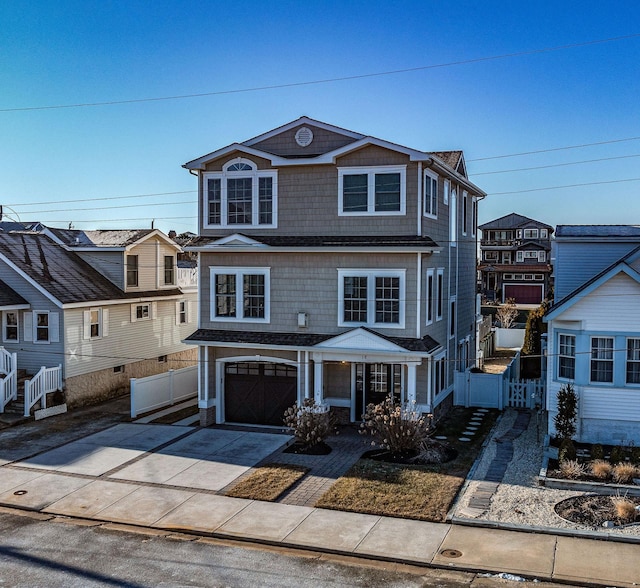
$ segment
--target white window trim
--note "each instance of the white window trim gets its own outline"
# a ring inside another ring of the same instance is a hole
[[[523,238],[528,239],[538,239],[538,229],[536,228],[525,228],[523,231]],[[531,233],[528,236],[527,233]]]
[[[2,339],[4,343],[20,343],[20,312],[16,310],[17,311],[4,311],[2,314]],[[9,339],[6,337],[7,321],[7,314],[9,313],[15,314],[16,318],[16,335],[17,335],[15,339]]]
[[[556,376],[558,381],[574,381],[576,373],[577,338],[575,334],[569,333],[558,333],[557,342],[558,349],[557,353],[556,372]],[[574,371],[574,378],[568,378],[560,375],[560,361],[562,357],[573,358],[574,362],[573,373]],[[561,355],[561,337],[573,337],[573,344],[574,354],[573,356],[565,355]]]
[[[176,301],[176,326],[184,325],[191,322],[191,306],[190,301],[185,299],[180,300]],[[181,306],[184,305],[185,322],[180,322],[181,314]]]
[[[516,254],[516,262],[523,262],[524,260],[524,252],[522,251],[517,251]]]
[[[597,385],[610,386],[614,384],[616,376],[615,370],[616,368],[616,360],[615,337],[610,335],[595,335],[590,337],[589,342],[589,383],[593,385]],[[610,381],[595,381],[591,379],[591,367],[592,361],[606,361],[611,363],[612,377]],[[612,353],[611,359],[606,359],[594,360],[593,355],[593,339],[608,339],[612,341],[611,349]]]
[[[426,284],[425,288],[426,298],[426,305],[427,307],[425,315],[426,322],[424,323],[428,326],[435,322],[436,304],[437,295],[436,297],[437,286],[434,268],[428,268],[426,274]],[[429,292],[429,276],[431,279],[431,286],[432,284],[431,292]],[[429,318],[429,314],[431,314],[431,318]]]
[[[462,235],[466,237],[468,232],[467,228],[469,215],[468,196],[468,192],[465,190],[463,190],[462,205],[463,210],[462,211]]]
[[[130,319],[132,323],[142,321],[155,320],[157,316],[157,302],[139,302],[141,303],[131,304],[131,312]],[[137,308],[143,306],[148,306],[149,308],[148,316],[140,318],[137,317]]]
[[[477,204],[478,202],[476,197],[472,197],[472,236],[476,238],[477,228]]]
[[[630,360],[628,357],[628,347],[629,341],[633,340],[636,341],[640,341],[640,337],[625,337],[625,350],[624,354],[625,362],[625,371],[624,378],[625,386],[632,387],[639,387],[640,383],[631,383],[627,381],[627,373],[629,368],[629,364],[636,364],[640,362],[637,360]]]
[[[451,190],[451,184],[450,180],[446,179],[444,181],[443,200],[443,204],[448,205],[449,203],[449,194]]]
[[[425,170],[423,181],[423,216],[430,218],[437,219],[438,209],[438,175],[430,170]],[[427,192],[425,188],[428,183],[431,185],[431,180],[435,180],[435,198],[433,195],[429,198],[431,211],[427,212]]]
[[[546,260],[546,252],[544,251],[538,251],[537,257],[539,262],[545,262]]]
[[[236,158],[224,164],[222,172],[203,172],[202,189],[203,211],[203,226],[210,229],[223,228],[277,228],[277,194],[278,190],[277,179],[277,170],[259,170],[254,162],[243,158]],[[252,178],[252,224],[228,224],[227,193],[227,179],[234,178],[248,178]],[[263,177],[272,177],[272,224],[259,224],[259,180]],[[220,179],[221,197],[221,222],[217,224],[209,224],[208,179]],[[239,162],[251,166],[252,170],[236,171],[228,171],[228,167]]]
[[[405,328],[405,308],[406,292],[405,288],[406,278],[406,269],[382,270],[360,269],[342,269],[338,268],[338,326],[342,327],[361,326],[367,326],[379,328]],[[375,306],[375,278],[380,277],[395,277],[399,278],[399,323],[376,323],[375,320],[376,311]],[[350,322],[344,321],[344,277],[367,277],[367,322]]]
[[[455,295],[449,297],[448,308],[449,323],[448,328],[448,338],[450,339],[456,337],[457,327],[457,315],[458,311],[457,306],[457,298]]]
[[[210,322],[255,323],[270,323],[270,267],[239,267],[217,266],[210,266]],[[217,274],[232,275],[236,275],[236,311],[241,313],[244,312],[244,295],[243,288],[237,286],[242,284],[244,275],[264,275],[265,296],[264,303],[265,307],[264,312],[264,318],[238,316],[234,317],[220,317],[216,316],[216,296],[215,279]]]
[[[548,238],[548,230],[546,229],[540,229],[540,238],[544,239]]]
[[[448,382],[447,355],[445,350],[439,354],[433,357],[432,384],[433,399],[437,398],[448,390]],[[438,391],[439,383],[437,376],[439,369],[444,376],[444,382],[442,387]],[[438,368],[438,363],[441,366]]]
[[[338,167],[338,216],[402,216],[406,214],[406,165],[400,166],[377,166],[355,167]],[[400,211],[375,211],[375,174],[400,173]],[[360,174],[367,174],[368,178],[368,194],[367,211],[357,211],[347,212],[343,210],[343,179],[345,175],[357,175]]]
[[[37,345],[44,344],[59,343],[59,313],[45,310],[35,310],[30,313],[25,313],[25,325],[24,323],[25,334],[30,328],[30,340],[25,336],[25,340]],[[37,339],[37,316],[43,314],[48,315],[48,339],[39,341]],[[29,319],[27,320],[27,315],[29,315]]]
[[[434,296],[435,304],[434,313],[436,322],[443,320],[444,310],[444,294],[445,290],[444,275],[444,268],[438,268],[436,273],[435,292],[435,298]],[[440,290],[439,285],[439,281],[442,285],[442,290]]]
[[[83,311],[83,340],[97,340],[108,336],[108,324],[109,310],[96,307]],[[98,336],[94,337],[91,336],[91,313],[98,311],[98,328],[99,332]]]
[[[451,197],[449,209],[450,221],[450,247],[456,247],[457,245],[458,222],[457,215],[458,214],[457,207],[457,194],[455,188],[451,192]]]

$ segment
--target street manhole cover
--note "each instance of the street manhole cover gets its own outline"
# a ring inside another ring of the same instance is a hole
[[[462,552],[458,550],[452,549],[445,549],[440,552],[440,553],[443,557],[452,558],[458,558],[462,556]]]
[[[27,493],[27,491],[25,490],[18,490],[13,493],[14,495],[19,496],[26,495]]]

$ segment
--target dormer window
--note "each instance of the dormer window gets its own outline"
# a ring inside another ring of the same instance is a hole
[[[205,228],[233,227],[238,228],[260,226],[266,228],[275,228],[277,224],[277,172],[270,170],[258,170],[256,165],[248,160],[236,159],[226,164],[221,172],[208,172],[204,174],[205,210]]]

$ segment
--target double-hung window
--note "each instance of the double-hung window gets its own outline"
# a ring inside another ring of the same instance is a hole
[[[206,172],[204,176],[205,224],[206,228],[238,227],[254,227],[273,228],[277,227],[277,172],[273,170],[258,170],[255,163],[244,159],[236,159],[224,166],[222,172]]]
[[[438,321],[442,320],[443,316],[444,294],[444,269],[440,267],[437,271],[436,286],[437,290],[436,297],[436,320]]]
[[[640,384],[640,338],[627,338],[626,381],[627,384]]]
[[[404,328],[405,305],[404,301],[405,283],[405,270],[358,270],[342,269],[338,270],[339,278],[339,313],[338,322],[339,326],[364,325],[386,327],[384,326]]]
[[[338,168],[338,196],[339,216],[390,215],[404,215],[406,208],[406,166],[378,166],[357,168],[352,167]]]
[[[576,340],[575,335],[559,334],[558,343],[558,377],[571,380],[575,379]]]
[[[138,286],[138,273],[139,269],[138,264],[138,255],[127,255],[126,281],[127,285],[134,287]]]
[[[14,311],[7,311],[3,313],[3,338],[4,342],[17,342],[19,339],[19,335],[18,312]]]
[[[591,382],[613,383],[613,337],[591,337],[591,357],[590,378]]]
[[[174,258],[173,256],[164,256],[164,285],[171,285],[175,284]]]
[[[92,339],[99,339],[108,335],[108,331],[109,313],[108,309],[98,308],[91,308],[83,312],[83,339],[87,340]]]
[[[424,183],[423,187],[424,195],[424,215],[430,217],[437,218],[438,186],[438,176],[432,172],[428,171],[424,171]]]
[[[229,321],[260,322],[268,323],[270,319],[270,268],[249,268],[211,267],[210,271],[211,289],[211,321]]]
[[[434,312],[435,290],[434,269],[432,268],[427,269],[426,282],[426,325],[432,324],[434,320]]]

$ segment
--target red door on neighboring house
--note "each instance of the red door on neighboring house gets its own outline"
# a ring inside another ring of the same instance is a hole
[[[539,284],[506,284],[503,286],[504,298],[505,302],[508,299],[513,298],[516,303],[527,304],[540,304],[543,299],[543,285]]]

